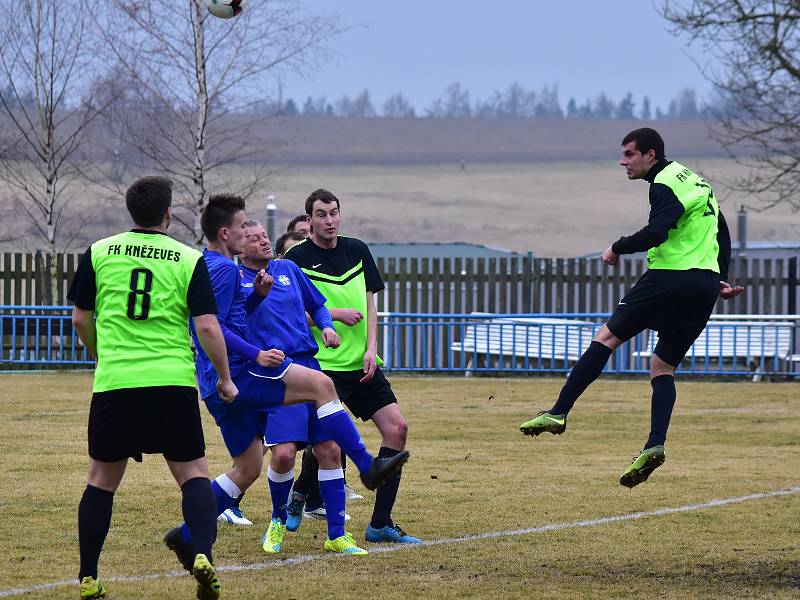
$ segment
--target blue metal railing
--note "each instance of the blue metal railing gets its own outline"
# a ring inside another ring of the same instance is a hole
[[[386,370],[398,372],[481,373],[567,373],[609,316],[605,313],[491,314],[474,313],[454,314],[403,313],[380,313],[379,322],[384,341],[382,351]],[[680,372],[703,375],[744,375],[749,376],[798,374],[800,355],[797,350],[799,315],[739,316],[714,316],[680,365]],[[618,347],[606,366],[606,373],[626,374],[649,373],[649,361],[658,340],[656,332],[645,331]]]
[[[485,314],[379,313],[380,352],[387,371],[429,373],[567,373],[609,316],[605,313]],[[800,316],[715,316],[690,350],[680,368],[681,372],[702,375],[799,375],[800,354],[797,350]],[[95,364],[81,343],[71,323],[71,308],[63,306],[16,306],[0,306],[0,369],[27,368],[90,368]],[[650,357],[658,341],[655,332],[645,331],[619,347],[608,362],[605,372],[620,374],[643,374],[648,372]]]
[[[71,368],[92,367],[94,362],[80,341],[71,321],[71,306],[58,306],[0,305],[0,368],[6,369],[24,366],[31,367],[67,367]]]

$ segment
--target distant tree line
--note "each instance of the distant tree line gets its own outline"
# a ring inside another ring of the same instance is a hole
[[[443,94],[422,111],[417,111],[407,97],[401,92],[394,93],[379,106],[373,102],[370,92],[366,89],[353,96],[345,95],[333,101],[325,96],[307,98],[301,104],[290,98],[286,100],[256,102],[249,109],[257,114],[277,114],[289,116],[341,117],[438,118],[469,118],[492,119],[512,118],[583,119],[704,119],[720,108],[719,101],[712,103],[702,102],[693,88],[682,88],[664,109],[654,106],[648,95],[637,101],[630,91],[617,101],[604,93],[580,101],[572,97],[562,106],[557,85],[545,85],[539,91],[527,89],[516,81],[503,91],[497,90],[488,98],[472,100],[469,90],[456,81],[447,86]]]

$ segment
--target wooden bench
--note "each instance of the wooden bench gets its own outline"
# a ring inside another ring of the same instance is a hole
[[[735,362],[740,359],[753,371],[753,381],[760,381],[766,366],[765,361],[772,359],[777,364],[781,361],[786,362],[789,367],[800,360],[800,354],[793,354],[793,339],[795,324],[790,321],[739,321],[711,320],[686,354],[685,361],[718,361],[720,365],[725,361]],[[634,357],[650,358],[656,346],[658,339],[657,333],[650,330],[646,350],[632,353]]]
[[[482,360],[488,368],[494,358],[498,358],[498,365],[502,365],[504,358],[512,362],[529,363],[530,359],[535,359],[544,366],[567,368],[570,363],[574,363],[588,346],[602,323],[559,318],[523,318],[503,317],[479,320],[464,326],[462,340],[451,344],[450,350],[464,355],[467,361],[468,374]]]

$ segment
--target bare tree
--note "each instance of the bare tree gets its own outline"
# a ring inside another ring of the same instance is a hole
[[[661,14],[674,25],[674,34],[690,34],[693,43],[703,48],[707,56],[712,56],[720,67],[714,68],[701,67],[706,78],[714,85],[723,103],[710,108],[715,121],[712,133],[739,162],[751,168],[751,174],[737,182],[738,189],[757,195],[765,208],[786,202],[795,210],[800,210],[800,65],[800,4],[795,0],[695,0],[691,2],[677,2],[666,0],[661,7]]]
[[[90,46],[90,34],[84,4],[75,0],[23,0],[5,4],[0,29],[0,73],[6,84],[0,88],[0,118],[3,122],[0,156],[0,180],[13,191],[17,210],[29,220],[30,228],[53,258],[58,249],[67,249],[85,224],[88,212],[69,209],[87,142],[87,130],[103,109],[100,105],[84,101],[85,83],[90,77],[93,56]],[[51,295],[46,301],[56,300],[55,260],[50,260]],[[17,223],[14,228],[21,231],[23,224]]]
[[[401,92],[392,95],[384,102],[383,109],[383,116],[393,118],[414,117],[415,113],[414,109],[410,102]]]
[[[271,80],[287,70],[301,70],[314,64],[329,39],[341,31],[334,18],[310,15],[291,3],[266,0],[252,3],[236,18],[226,22],[209,15],[202,0],[184,0],[172,3],[155,3],[126,0],[113,0],[105,11],[98,11],[96,20],[105,37],[107,53],[118,65],[114,82],[105,82],[109,87],[122,90],[124,100],[118,103],[109,123],[135,150],[136,168],[155,168],[171,176],[184,193],[184,213],[176,212],[176,219],[187,228],[195,244],[203,243],[199,216],[207,201],[209,177],[216,172],[215,181],[247,197],[261,185],[269,174],[264,153],[275,141],[254,139],[253,130],[266,115],[254,115],[250,107],[263,101]],[[254,170],[247,178],[231,177],[229,166],[247,161]]]

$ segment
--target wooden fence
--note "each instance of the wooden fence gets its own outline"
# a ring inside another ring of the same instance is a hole
[[[644,259],[624,257],[618,267],[610,268],[597,259],[575,258],[534,258],[522,257],[478,259],[446,258],[378,259],[378,266],[386,283],[386,291],[378,295],[379,310],[393,312],[460,313],[478,312],[515,313],[610,312],[645,269]],[[732,261],[729,280],[745,286],[746,292],[731,302],[719,302],[717,312],[721,314],[796,314],[798,310],[798,258],[759,259],[739,257]],[[40,252],[34,254],[12,253],[0,254],[0,304],[62,305],[67,303],[66,294],[80,258],[80,254],[58,254],[55,258],[56,293],[52,298],[49,271],[51,258]]]
[[[385,280],[387,290],[378,296],[379,310],[390,312],[451,313],[485,312],[496,313],[564,313],[611,312],[624,294],[646,270],[645,259],[623,258],[615,268],[609,267],[596,258],[552,259],[520,257],[495,259],[390,259],[377,261]],[[740,257],[732,260],[728,279],[745,287],[745,292],[731,302],[718,301],[716,312],[720,314],[796,314],[798,310],[798,258],[758,259]]]

